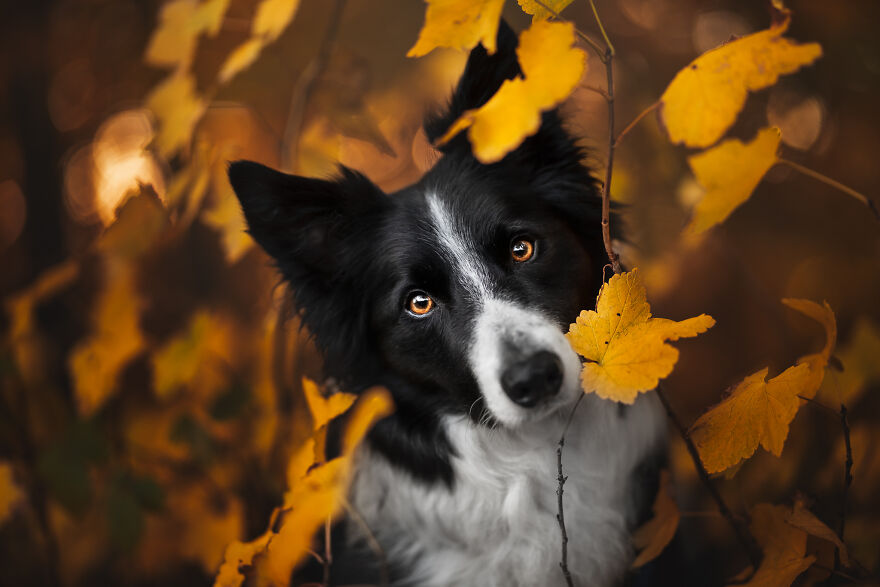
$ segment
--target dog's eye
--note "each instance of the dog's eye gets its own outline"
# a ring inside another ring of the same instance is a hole
[[[535,247],[533,242],[529,239],[520,237],[516,239],[512,242],[510,250],[513,260],[520,263],[530,260],[534,255]]]
[[[428,314],[434,309],[435,305],[433,298],[424,292],[418,291],[410,294],[407,300],[406,309],[412,314],[418,316],[423,316]]]

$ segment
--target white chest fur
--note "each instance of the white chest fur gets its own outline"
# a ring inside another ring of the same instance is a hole
[[[416,483],[376,454],[362,452],[350,497],[391,560],[404,563],[413,573],[400,584],[432,586],[542,586],[565,585],[560,568],[561,537],[557,521],[556,445],[567,414],[561,414],[511,432],[475,426],[465,418],[448,419],[445,424],[458,455],[453,461],[456,482],[453,489]],[[666,429],[657,397],[648,393],[620,416],[617,405],[592,396],[585,397],[568,432],[563,460],[567,480],[564,493],[566,526],[569,538],[569,567],[577,585],[603,587],[620,581],[632,557],[628,531],[634,513],[628,509],[632,470],[661,443]]]

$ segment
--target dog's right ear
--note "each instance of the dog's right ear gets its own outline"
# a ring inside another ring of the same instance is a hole
[[[325,180],[289,175],[251,161],[238,161],[230,164],[228,172],[231,185],[240,201],[251,236],[277,263],[285,278],[296,287],[307,281],[328,281],[339,264],[343,240],[357,230],[358,219],[363,219],[366,212],[384,199],[384,194],[364,176],[346,168],[341,168],[341,176],[334,180]]]

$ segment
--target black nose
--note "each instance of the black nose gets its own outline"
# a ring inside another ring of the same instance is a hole
[[[555,354],[547,351],[541,351],[523,360],[517,361],[508,367],[501,375],[501,381],[502,387],[510,399],[517,404],[524,407],[533,407],[542,399],[553,396],[559,391],[563,376],[561,360]]]

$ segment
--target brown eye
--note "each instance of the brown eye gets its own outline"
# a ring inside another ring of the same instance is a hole
[[[406,307],[409,312],[417,316],[424,316],[433,310],[435,303],[433,299],[427,294],[423,292],[415,292],[409,296]]]
[[[514,240],[511,246],[511,255],[514,261],[521,263],[527,261],[533,257],[534,253],[534,243],[527,239],[523,238],[519,238]]]

